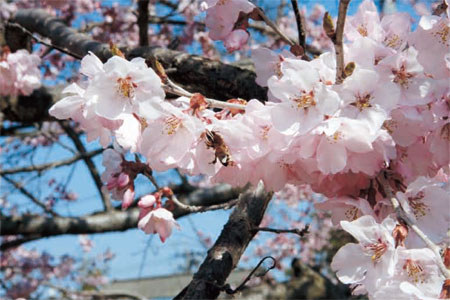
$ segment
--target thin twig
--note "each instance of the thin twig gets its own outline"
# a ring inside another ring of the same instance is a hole
[[[224,285],[222,289],[223,290],[228,294],[232,295],[238,292],[243,289],[248,281],[252,278],[254,273],[259,270],[260,266],[262,265],[265,260],[270,259],[273,261],[273,264],[268,268],[261,273],[256,275],[257,277],[261,277],[268,273],[271,270],[275,268],[277,263],[275,258],[271,256],[267,256],[263,258],[262,258],[249,274],[243,281],[236,289],[231,289],[230,285],[228,284]]]
[[[292,5],[294,12],[294,13],[296,20],[298,32],[299,42],[299,44],[303,49],[305,52],[306,42],[306,37],[305,32],[302,21],[302,17],[300,13],[297,0],[291,0]]]
[[[253,229],[256,231],[261,231],[277,233],[277,234],[284,233],[290,233],[299,235],[300,237],[304,237],[304,235],[309,233],[309,225],[307,225],[302,229],[295,228],[293,229],[277,229],[265,227],[258,227]]]
[[[46,205],[40,201],[32,194],[19,183],[6,176],[2,175],[0,176],[6,181],[11,184],[17,189],[34,203],[40,207],[46,212],[54,216],[58,216],[58,214],[52,210]]]
[[[258,14],[268,26],[272,28],[280,37],[281,39],[291,46],[293,46],[297,44],[294,42],[278,28],[278,26],[269,19],[261,9],[257,7],[255,9]]]
[[[81,60],[83,57],[77,54],[72,52],[68,49],[67,48],[54,45],[55,44],[45,42],[44,40],[38,37],[37,37],[31,32],[21,25],[17,23],[9,22],[8,21],[8,26],[10,26],[18,28],[28,35],[38,43],[42,44],[48,47],[53,48],[63,53],[71,56],[77,59]]]
[[[27,172],[35,172],[33,171],[39,172],[63,166],[69,165],[77,161],[85,158],[85,157],[89,158],[97,155],[103,152],[105,149],[99,149],[84,153],[79,153],[68,159],[53,162],[39,165],[22,167],[12,169],[0,170],[0,176],[4,175]]]
[[[89,170],[97,188],[104,206],[105,210],[109,211],[113,209],[113,207],[110,201],[109,194],[103,192],[102,189],[103,184],[97,169],[91,158],[86,155],[87,151],[85,147],[79,138],[78,134],[75,131],[67,122],[63,121],[58,121],[60,125],[65,131],[69,137],[73,142],[76,148],[80,153],[83,157],[82,158]]]
[[[436,261],[439,268],[442,273],[446,278],[446,279],[450,279],[450,272],[443,263],[440,252],[440,248],[428,238],[428,237],[417,225],[406,213],[402,207],[398,200],[394,195],[392,191],[391,187],[386,177],[386,173],[382,173],[378,176],[378,180],[391,203],[398,218],[403,220],[417,235],[421,239],[422,239],[428,248],[432,250],[436,257]]]
[[[344,61],[343,38],[344,27],[346,18],[347,11],[350,0],[340,0],[339,5],[338,18],[337,22],[335,40],[333,41],[335,46],[336,60],[336,84],[341,84],[345,77],[344,69],[345,67]]]

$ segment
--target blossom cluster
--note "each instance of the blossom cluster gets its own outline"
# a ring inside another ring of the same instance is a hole
[[[11,53],[8,48],[4,48],[0,56],[0,95],[30,95],[33,91],[41,86],[41,73],[39,67],[41,61],[40,57],[35,54],[31,54],[26,50],[19,50],[13,53]]]
[[[164,88],[166,83],[140,57],[130,61],[115,55],[103,64],[92,52],[82,59],[80,71],[87,80],[69,86],[63,92],[71,94],[52,106],[50,113],[58,119],[74,119],[88,135],[88,140],[98,139],[105,148],[113,141],[124,150],[142,153],[151,169],[161,171],[176,168],[189,175],[204,174],[213,182],[224,182],[237,186],[263,181],[268,190],[278,191],[287,184],[310,185],[313,191],[329,197],[328,202],[318,204],[316,208],[333,209],[333,221],[354,236],[361,244],[347,244],[337,254],[332,265],[341,281],[357,285],[354,292],[365,292],[375,300],[395,291],[407,298],[418,288],[424,297],[436,297],[444,279],[437,269],[434,257],[412,232],[400,239],[392,231],[399,226],[392,218],[393,208],[380,187],[376,190],[373,186],[380,171],[387,169],[399,179],[395,190],[402,207],[435,243],[446,244],[450,220],[445,212],[449,204],[450,189],[441,182],[448,182],[450,159],[449,151],[450,137],[450,23],[449,19],[436,16],[423,16],[413,32],[409,15],[398,13],[380,17],[373,2],[365,0],[354,17],[349,17],[345,27],[344,59],[350,67],[342,84],[336,82],[336,58],[334,52],[326,52],[310,61],[303,60],[288,52],[276,52],[262,48],[253,51],[258,84],[268,87],[270,101],[264,104],[256,99],[249,100],[233,99],[228,102],[246,103],[244,109],[224,109],[218,113],[208,109],[208,99],[198,94],[166,102]],[[206,0],[207,22],[212,39],[224,40],[229,50],[241,47],[249,35],[237,26],[240,16],[251,13],[255,6],[246,0]],[[108,189],[117,191],[116,199],[123,200],[123,207],[128,207],[134,197],[133,177],[124,168],[123,159],[112,153],[105,155],[107,168],[104,178]],[[147,233],[159,233],[162,241],[168,236],[175,225],[173,217],[161,209],[158,199],[142,198],[138,204],[141,209],[139,227]]]

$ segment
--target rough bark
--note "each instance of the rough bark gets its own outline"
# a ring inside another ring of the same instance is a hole
[[[101,233],[115,231],[122,231],[137,227],[139,208],[131,208],[126,211],[116,210],[108,212],[102,212],[80,217],[51,217],[39,215],[5,216],[0,214],[0,220],[1,226],[0,235],[22,235],[26,236],[39,234],[42,237],[61,235],[66,234]],[[237,198],[242,190],[225,185],[219,185],[211,188],[199,189],[192,192],[185,196],[179,196],[180,200],[189,205],[204,206],[209,206],[217,204],[224,203]],[[188,214],[190,212],[177,207],[173,212],[175,218],[179,218]]]
[[[273,193],[266,192],[261,182],[254,191],[248,191],[240,195],[239,202],[224,227],[219,237],[213,246],[208,252],[207,256],[190,283],[175,299],[215,299],[219,296],[221,289],[230,273],[237,265],[242,255],[255,234],[253,228],[258,227],[262,219]]]

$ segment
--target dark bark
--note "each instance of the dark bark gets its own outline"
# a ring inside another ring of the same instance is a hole
[[[34,90],[30,96],[6,97],[0,96],[0,112],[4,114],[4,119],[25,124],[31,124],[37,122],[41,122],[49,119],[48,111],[53,103],[52,96],[45,88]],[[0,130],[4,127],[0,124]]]
[[[248,191],[241,194],[238,205],[234,210],[214,245],[208,252],[207,256],[190,283],[175,299],[217,299],[227,278],[231,272],[237,265],[242,255],[255,234],[253,228],[258,227],[262,219],[272,195],[264,190],[264,186],[261,182],[254,191]]]
[[[137,21],[139,29],[139,45],[142,46],[147,46],[149,45],[148,34],[148,30],[149,8],[149,0],[138,0],[138,19]]]

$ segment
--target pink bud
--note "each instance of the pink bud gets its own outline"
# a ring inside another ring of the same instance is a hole
[[[117,178],[117,184],[118,188],[125,188],[128,184],[130,182],[130,178],[129,178],[128,174],[121,172]]]
[[[143,196],[138,203],[138,206],[141,208],[150,208],[154,205],[156,201],[156,197],[154,195],[150,194],[149,195]]]
[[[130,188],[124,192],[122,205],[122,209],[125,210],[131,205],[134,199],[135,195],[134,189]]]

